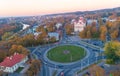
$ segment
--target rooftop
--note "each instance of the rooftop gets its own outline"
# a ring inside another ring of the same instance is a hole
[[[6,57],[3,62],[0,63],[0,66],[8,67],[12,67],[13,66],[21,61],[22,61],[22,60],[25,56],[26,55],[15,53],[13,53],[15,54],[9,57]]]

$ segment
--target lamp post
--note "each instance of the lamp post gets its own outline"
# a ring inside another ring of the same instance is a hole
[[[80,70],[82,70],[82,59],[80,65],[81,66]]]
[[[55,70],[57,70],[57,66],[55,64]]]
[[[70,55],[70,59],[72,63],[72,55]]]
[[[76,76],[78,76],[77,71],[75,75]]]

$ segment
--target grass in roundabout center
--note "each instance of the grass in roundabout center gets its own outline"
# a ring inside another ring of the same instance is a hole
[[[84,49],[84,48],[78,46],[70,45],[61,45],[63,46],[58,46],[54,48],[53,48],[47,52],[47,55],[48,59],[52,60],[53,61],[63,63],[67,63],[77,61],[83,58],[84,56],[85,58],[86,52]]]

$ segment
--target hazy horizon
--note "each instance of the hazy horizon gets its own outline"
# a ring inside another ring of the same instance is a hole
[[[43,15],[47,14],[62,13],[68,12],[83,11],[89,11],[102,9],[106,9],[111,8],[120,7],[120,0],[119,1],[117,0],[0,0],[0,17],[10,17],[14,16],[12,17],[21,16],[30,16]]]

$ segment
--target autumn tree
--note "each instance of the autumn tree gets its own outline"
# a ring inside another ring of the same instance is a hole
[[[113,41],[106,43],[104,48],[105,52],[105,54],[107,57],[107,58],[106,62],[110,64],[114,63],[119,62],[120,58],[120,43],[117,41]]]
[[[2,62],[7,55],[7,51],[3,50],[1,51],[0,49],[0,62]]]
[[[91,38],[91,32],[89,31],[87,31],[86,36],[87,38]]]
[[[100,27],[100,39],[104,41],[106,40],[106,36],[107,30],[106,25],[105,27],[104,25]]]
[[[5,32],[3,36],[2,34],[2,40],[7,40],[11,35],[12,37],[13,32],[6,32],[6,34]]]
[[[47,32],[43,31],[45,32],[43,32],[37,36],[36,41],[37,44],[42,44],[46,42],[46,40],[44,39],[46,39],[48,35]]]
[[[53,43],[54,42],[56,42],[56,38],[54,36],[52,37],[51,37],[49,41]]]
[[[118,30],[114,30],[110,35],[111,35],[112,40],[115,40],[118,36],[119,31]]]
[[[93,64],[89,69],[91,76],[105,76],[105,72],[104,69],[103,69],[97,65],[95,65]]]
[[[28,55],[29,53],[29,51],[27,49],[20,45],[12,45],[12,46],[9,51],[9,54],[12,55],[16,52],[22,54]]]
[[[55,23],[53,22],[49,22],[51,23],[47,23],[46,26],[46,30],[49,32],[54,32],[56,30]]]
[[[98,29],[97,30],[96,26],[92,26],[91,30],[92,38],[99,38],[100,33]]]
[[[74,29],[73,30],[73,25],[69,23],[68,22],[65,26],[65,28],[66,34],[71,35]]]
[[[41,25],[35,29],[37,30],[35,31],[40,32],[44,32],[45,30],[44,25]]]
[[[84,30],[80,32],[79,35],[81,38],[86,38],[86,31]]]
[[[33,76],[37,75],[40,70],[41,66],[41,61],[39,60],[33,59],[35,60],[32,60],[29,68],[26,72],[26,75],[29,76]]]

